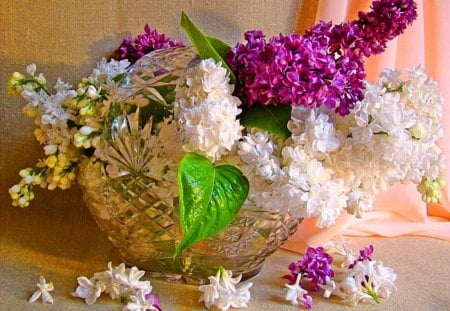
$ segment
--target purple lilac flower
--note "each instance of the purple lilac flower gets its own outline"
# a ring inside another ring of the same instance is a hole
[[[306,294],[303,295],[304,300],[303,303],[306,309],[312,309],[313,305],[313,302],[312,297]]]
[[[416,17],[416,4],[411,0],[377,0],[371,5],[372,11],[368,13],[360,12],[359,19],[353,22],[334,25],[330,22],[321,22],[315,25],[302,36],[292,34],[287,36],[281,35],[271,38],[267,43],[263,31],[253,30],[245,33],[246,45],[239,43],[231,50],[227,60],[239,79],[236,88],[237,95],[248,106],[258,103],[264,105],[290,104],[296,106],[316,107],[324,105],[342,115],[348,115],[356,102],[363,99],[363,94],[365,74],[363,57],[380,53],[386,48],[386,43],[402,32]]]
[[[116,51],[119,60],[124,59],[128,59],[132,63],[133,63],[146,54],[150,52],[155,50],[169,48],[169,47],[184,46],[182,41],[173,41],[168,37],[164,34],[157,33],[157,30],[152,28],[147,24],[144,29],[145,31],[138,35],[133,39],[130,37],[125,37],[122,43]]]
[[[359,12],[359,19],[351,23],[357,26],[357,37],[361,39],[355,42],[355,46],[361,49],[361,52],[367,57],[374,54],[378,54],[384,51],[386,47],[386,43],[402,33],[417,17],[417,4],[412,0],[379,0],[372,3],[370,12]]]
[[[308,248],[302,260],[300,260],[296,263],[289,264],[289,269],[292,274],[283,276],[283,278],[287,279],[293,284],[296,280],[298,275],[300,274],[309,281],[312,290],[317,292],[320,291],[319,284],[325,285],[327,276],[331,278],[335,275],[331,268],[331,264],[334,259],[328,254],[324,252],[322,247],[315,248],[309,247]]]
[[[374,249],[373,245],[368,245],[370,246],[366,247],[359,251],[360,255],[358,259],[356,259],[353,263],[349,265],[349,269],[351,269],[358,263],[356,262],[361,262],[366,260],[371,261],[371,255],[373,254],[374,250]]]
[[[145,297],[146,300],[150,300],[150,298],[153,302],[153,307],[154,307],[160,311],[162,311],[161,307],[160,306],[160,299],[159,295],[154,294],[150,293],[148,294],[146,294]]]

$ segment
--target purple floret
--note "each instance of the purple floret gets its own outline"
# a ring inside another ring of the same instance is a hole
[[[318,292],[320,289],[319,284],[326,285],[326,277],[333,277],[334,273],[331,268],[331,264],[333,259],[330,255],[324,252],[322,247],[315,248],[309,247],[308,248],[302,260],[300,260],[296,263],[293,262],[289,264],[289,269],[291,274],[283,276],[283,278],[287,279],[293,284],[296,280],[298,275],[301,274],[303,279],[304,278],[309,281],[311,290]]]
[[[128,59],[132,63],[133,63],[149,52],[160,49],[163,49],[171,47],[184,46],[183,42],[179,41],[173,41],[168,37],[164,34],[160,34],[157,30],[152,28],[147,24],[144,29],[145,31],[138,35],[133,39],[129,37],[124,38],[122,43],[116,51],[119,60],[124,59]]]
[[[349,269],[352,269],[358,262],[362,262],[366,260],[368,261],[372,261],[371,256],[372,255],[374,251],[374,247],[372,245],[368,245],[370,246],[366,247],[359,251],[360,255],[358,259],[356,259],[353,263],[349,265]]]
[[[145,297],[146,300],[152,300],[152,303],[153,307],[154,307],[160,311],[162,311],[161,307],[160,306],[160,299],[159,295],[154,294],[150,293],[148,294],[146,294]]]

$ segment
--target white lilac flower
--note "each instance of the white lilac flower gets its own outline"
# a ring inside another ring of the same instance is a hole
[[[381,82],[385,85],[390,89],[396,89],[400,87],[402,83],[401,76],[401,71],[398,69],[393,70],[389,69],[386,69],[380,74]]]
[[[336,137],[334,125],[330,121],[328,115],[318,110],[311,109],[309,113],[302,109],[293,109],[291,121],[290,120],[288,126],[292,133],[292,138],[296,143],[304,145],[305,150],[307,153],[314,154],[317,152],[327,153],[325,152],[335,151],[339,146],[339,141]]]
[[[29,299],[29,303],[35,302],[35,301],[41,297],[42,301],[45,303],[53,304],[53,298],[49,292],[53,291],[54,290],[54,286],[52,282],[48,283],[46,281],[44,277],[40,275],[39,280],[39,281],[36,285],[38,288],[32,295]]]
[[[44,151],[45,155],[49,155],[54,154],[58,151],[58,146],[54,144],[49,144],[44,147]]]
[[[336,246],[339,251],[333,254],[333,264],[334,277],[326,280],[326,284],[319,286],[325,291],[323,296],[328,297],[332,295],[339,297],[351,305],[355,305],[360,302],[373,300],[379,303],[379,298],[388,298],[396,288],[394,283],[396,279],[396,276],[392,269],[384,266],[381,261],[372,260],[373,246],[363,248],[359,253],[359,258],[355,257],[351,250],[347,249],[344,242],[339,242]]]
[[[378,301],[378,297],[388,298],[392,292],[396,290],[395,284],[394,283],[396,279],[396,275],[391,268],[384,266],[382,262],[373,260],[366,260],[362,261],[358,261],[349,273],[355,280],[355,282],[359,282],[364,289],[363,291],[376,301]]]
[[[213,59],[202,60],[196,67],[189,70],[184,78],[184,83],[180,83],[178,87],[176,96],[177,112],[175,117],[179,122],[181,129],[181,136],[184,143],[184,150],[198,152],[213,160],[217,160],[231,151],[241,136],[242,127],[237,119],[241,111],[238,107],[241,101],[236,97],[231,95],[233,91],[233,86],[229,84],[229,79],[227,71],[222,67],[220,63],[215,63]]]
[[[26,71],[28,74],[33,76],[36,71],[36,66],[33,62],[33,64],[29,64],[26,68]]]
[[[90,77],[88,78],[91,80],[97,80],[99,77],[104,76],[111,78],[113,78],[118,75],[124,73],[131,63],[126,59],[118,61],[112,59],[108,62],[106,58],[102,58],[102,60],[101,61],[97,63],[97,66],[93,71]]]
[[[215,276],[209,276],[210,285],[202,285],[198,288],[203,293],[199,299],[199,301],[204,301],[205,306],[209,309],[215,305],[220,311],[225,311],[231,308],[246,308],[251,296],[249,290],[253,284],[249,283],[237,287],[241,279],[242,275],[232,278],[232,272],[221,268]]]
[[[79,284],[74,293],[72,293],[73,296],[85,299],[86,304],[91,305],[95,303],[97,299],[102,293],[105,289],[105,285],[102,281],[98,281],[94,278],[89,279],[85,276],[76,278]]]
[[[221,66],[221,63],[217,63],[212,59],[204,59],[196,66],[191,68],[187,73],[185,77],[185,87],[179,86],[177,90],[177,98],[183,98],[187,100],[193,97],[201,99],[205,99],[208,98],[212,100],[216,100],[225,97],[231,96],[233,89],[232,85],[229,84],[230,80],[227,72],[225,68]]]
[[[243,163],[243,172],[250,175],[252,174],[263,177],[266,181],[273,181],[277,179],[281,171],[279,160],[280,159],[273,154],[279,148],[272,140],[267,132],[258,132],[254,133],[249,133],[243,137],[242,141],[238,145],[238,153]]]
[[[202,100],[196,99],[193,107],[186,109],[181,109],[179,116],[179,120],[182,130],[182,136],[184,143],[184,151],[194,151],[199,152],[213,160],[219,159],[230,151],[241,136],[242,127],[236,117],[241,111],[232,97],[223,97],[214,101],[208,99]]]
[[[124,311],[161,311],[161,310],[158,305],[160,304],[156,303],[156,305],[154,299],[148,297],[148,293],[142,290],[139,290],[135,295],[131,295],[130,297],[130,301],[121,309]]]
[[[121,263],[119,266],[113,267],[110,261],[107,266],[109,266],[107,270],[102,272],[98,272],[94,274],[94,279],[102,282],[105,286],[104,293],[109,294],[112,299],[120,298],[122,296],[123,292],[122,284],[118,280],[118,276],[123,276],[121,277],[126,278],[126,269],[125,264]]]
[[[294,284],[285,284],[286,291],[285,300],[290,302],[293,305],[298,307],[299,303],[303,303],[304,306],[309,309],[312,307],[312,300],[311,296],[309,296],[307,291],[301,287],[300,282],[302,276],[301,273],[299,273]]]
[[[141,281],[140,279],[145,273],[144,271],[140,270],[136,267],[128,268],[122,262],[120,265],[113,267],[112,263],[109,261],[107,270],[102,272],[95,273],[93,277],[89,279],[85,277],[79,277],[78,280],[79,285],[73,295],[76,297],[84,298],[87,304],[93,304],[102,293],[108,294],[113,299],[119,299],[123,302],[132,300],[134,304],[129,307],[136,307],[141,301],[143,306],[147,306],[152,300],[157,309],[154,310],[159,310],[159,296],[151,294],[152,288],[150,281]],[[147,295],[145,300],[139,299],[142,295]],[[131,309],[134,310],[142,310],[140,309]]]
[[[282,151],[282,165],[284,165],[278,179],[275,180],[270,186],[270,191],[267,191],[265,197],[264,208],[269,209],[278,209],[282,211],[289,210],[294,217],[317,217],[317,226],[324,227],[332,225],[345,207],[347,198],[345,194],[344,182],[340,179],[332,179],[332,170],[324,166],[322,162],[307,154],[300,144],[292,146],[285,146]]]
[[[133,268],[126,269],[125,273],[121,274],[116,274],[115,277],[118,282],[123,286],[134,292],[141,290],[146,293],[150,293],[153,287],[150,285],[150,281],[139,281],[144,275],[146,271],[140,270],[136,267],[131,267]]]
[[[301,198],[303,202],[305,202],[306,207],[304,211],[306,217],[316,216],[316,227],[321,228],[329,227],[334,224],[346,205],[347,196],[345,194],[341,181],[330,181],[321,185],[315,184],[311,186],[310,191],[303,194]]]
[[[330,298],[333,293],[336,289],[336,283],[328,276],[326,276],[326,283],[325,285],[321,284],[319,284],[320,288],[321,288],[324,290],[323,297],[328,298]]]

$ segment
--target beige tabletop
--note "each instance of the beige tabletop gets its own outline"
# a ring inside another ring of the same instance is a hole
[[[86,305],[83,300],[70,296],[77,284],[76,278],[81,275],[90,276],[95,272],[105,270],[108,260],[117,265],[120,261],[119,255],[96,225],[84,205],[75,207],[75,217],[66,219],[47,213],[51,208],[43,208],[40,213],[36,210],[18,210],[2,207],[0,239],[0,310],[121,310],[121,304],[106,297],[102,298],[93,306]],[[372,304],[361,304],[353,309],[343,305],[337,300],[329,300],[314,295],[314,310],[450,310],[450,271],[448,267],[450,255],[450,243],[434,239],[414,237],[387,238],[347,238],[351,243],[352,249],[357,250],[372,243],[375,248],[375,258],[384,262],[386,266],[392,267],[398,275],[397,285],[398,289],[389,299],[382,301],[380,305]],[[251,290],[252,298],[249,303],[248,310],[299,310],[284,301],[283,280],[279,277],[286,273],[288,264],[299,259],[301,255],[284,250],[279,250],[266,261],[262,272],[251,281],[255,284]],[[160,295],[163,310],[206,310],[198,301],[200,294],[197,287],[152,280],[153,292]],[[55,301],[53,305],[45,305],[39,301],[29,305],[27,300],[33,292],[40,274],[54,283],[55,289],[52,293]]]

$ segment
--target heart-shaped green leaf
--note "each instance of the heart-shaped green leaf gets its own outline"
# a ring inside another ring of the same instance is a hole
[[[181,27],[187,35],[196,49],[199,55],[202,59],[213,58],[217,62],[221,62],[223,67],[226,68],[230,75],[230,81],[233,85],[235,83],[236,79],[234,74],[224,59],[225,52],[227,48],[226,43],[216,38],[211,37],[204,34],[192,20],[182,11],[181,18]]]
[[[291,117],[291,105],[279,105],[275,106],[271,105],[254,105],[248,108],[244,106],[240,117],[240,121],[243,126],[252,128],[252,127],[267,131],[279,137],[284,139],[289,138],[291,134],[287,127],[287,124]]]
[[[180,219],[183,231],[183,238],[177,247],[175,251],[174,257],[194,243],[207,238],[213,236],[225,228],[234,218],[247,197],[249,189],[249,184],[247,179],[238,168],[230,165],[221,165],[216,167],[206,158],[195,153],[187,153],[180,163],[177,179],[178,179],[180,212]]]

